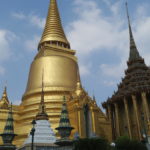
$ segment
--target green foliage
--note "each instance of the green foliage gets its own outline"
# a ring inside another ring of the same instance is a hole
[[[115,150],[147,150],[146,146],[142,143],[136,140],[131,140],[127,137],[123,136],[124,137],[120,137],[116,140],[115,144],[116,142]]]
[[[114,149],[119,150],[128,150],[128,146],[130,145],[130,139],[128,137],[124,136],[123,137],[119,137],[116,141],[115,144],[117,145],[115,146],[116,148]]]
[[[84,139],[80,139],[75,141],[74,144],[74,150],[147,150],[146,146],[142,143],[136,140],[130,140],[128,137],[124,136],[123,137],[119,137],[115,142],[115,147],[110,146],[109,142],[106,140],[102,138],[95,138],[87,139],[89,138]]]
[[[110,147],[108,141],[104,139],[100,138],[93,138],[89,139],[85,138],[87,139],[80,139],[76,141],[75,140],[74,146],[75,144],[75,150],[110,150]]]

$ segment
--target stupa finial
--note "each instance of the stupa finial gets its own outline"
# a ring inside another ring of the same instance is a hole
[[[36,117],[36,120],[48,120],[48,116],[46,112],[44,100],[44,70],[43,68],[42,75],[42,88],[41,97],[41,101],[39,105],[39,111]]]
[[[60,17],[58,8],[57,4],[57,0],[50,0],[50,4],[48,14],[46,21],[45,27],[41,40],[39,44],[39,46],[45,43],[49,43],[51,45],[58,45],[63,47],[70,48],[70,45],[67,39],[62,26]]]

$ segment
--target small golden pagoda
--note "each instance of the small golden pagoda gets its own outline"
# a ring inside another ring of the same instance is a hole
[[[62,97],[65,96],[66,98],[71,126],[75,128],[74,129],[70,137],[73,138],[75,133],[79,134],[81,138],[86,137],[90,137],[93,135],[101,136],[105,137],[110,140],[112,139],[111,134],[110,121],[108,121],[105,115],[97,105],[95,99],[92,99],[88,94],[82,87],[80,76],[79,72],[78,61],[75,55],[76,51],[71,49],[70,44],[67,39],[64,32],[63,27],[62,27],[56,0],[51,0],[47,18],[46,23],[43,34],[38,46],[38,52],[33,61],[31,65],[26,90],[22,98],[22,103],[18,106],[13,106],[15,134],[19,135],[15,138],[14,143],[18,146],[22,145],[30,131],[32,126],[31,123],[34,118],[38,112],[39,104],[41,99],[42,83],[42,72],[44,68],[44,96],[47,114],[50,122],[51,122],[52,128],[55,132],[57,137],[59,135],[55,128],[58,127],[61,114],[61,111],[63,102]],[[2,107],[4,102],[3,97],[0,103],[0,121],[2,125],[0,127],[0,131],[2,131],[5,123],[8,110],[7,107]]]
[[[103,107],[106,109],[107,115],[111,124],[113,139],[115,139],[120,136],[128,136],[133,139],[143,140],[144,138],[148,138],[150,135],[150,81],[150,68],[145,64],[144,60],[140,55],[137,49],[134,39],[132,31],[131,26],[128,10],[128,7],[127,9],[128,23],[129,27],[130,45],[130,52],[129,59],[127,63],[128,67],[126,71],[125,72],[125,77],[124,77],[119,85],[117,90],[107,101],[103,103]]]

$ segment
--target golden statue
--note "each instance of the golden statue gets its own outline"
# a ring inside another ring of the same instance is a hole
[[[111,141],[111,130],[110,123],[107,119],[104,114],[101,110],[97,105],[95,99],[92,99],[88,94],[82,87],[80,79],[78,63],[77,59],[75,55],[76,51],[71,49],[70,44],[67,39],[62,26],[60,18],[56,0],[51,0],[47,18],[46,23],[43,34],[38,46],[38,52],[33,61],[30,68],[29,76],[27,85],[26,90],[22,98],[21,106],[13,106],[15,134],[19,135],[15,138],[14,143],[18,146],[22,145],[30,131],[32,126],[31,123],[34,118],[38,112],[39,105],[41,98],[42,91],[44,90],[44,96],[47,114],[52,125],[53,130],[55,130],[56,135],[59,136],[58,131],[54,128],[58,127],[60,118],[63,100],[62,96],[66,97],[71,125],[74,129],[70,137],[73,138],[75,133],[78,133],[81,138],[86,137],[94,136],[95,135],[100,136],[104,136]],[[7,107],[3,108],[1,106],[0,115],[0,121],[2,125],[0,127],[0,132],[2,132],[6,120],[8,109],[7,111]],[[44,68],[44,73],[43,82],[42,81],[42,72]],[[43,90],[42,89],[42,83],[44,82],[44,86]],[[0,107],[2,102],[3,98],[0,102]]]

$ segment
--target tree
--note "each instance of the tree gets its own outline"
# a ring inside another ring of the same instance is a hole
[[[115,150],[147,150],[146,146],[142,143],[139,141],[135,140],[131,140],[127,137],[125,136],[121,136],[123,137],[120,137],[116,140],[115,145],[116,143]]]
[[[86,138],[84,139],[80,139],[74,142],[74,146],[75,150],[109,150],[110,148],[108,141],[102,138],[92,138],[90,139]]]

